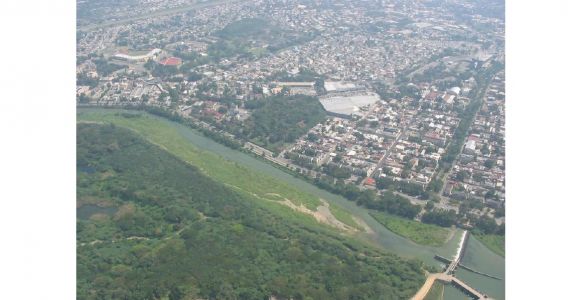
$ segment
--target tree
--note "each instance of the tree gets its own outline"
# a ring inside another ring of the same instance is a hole
[[[494,215],[496,218],[500,218],[505,216],[505,209],[504,207],[500,207],[495,210]]]
[[[387,189],[390,187],[394,185],[394,183],[392,179],[388,177],[379,177],[376,181],[376,187],[381,190]]]
[[[433,191],[437,193],[440,192],[443,187],[444,181],[438,178],[433,178],[429,184],[427,188],[428,190]]]
[[[193,72],[189,74],[187,78],[189,80],[187,81],[193,82],[201,80],[203,77],[204,76],[200,74],[195,72]]]
[[[82,94],[78,97],[78,102],[81,103],[88,103],[90,99],[91,98],[87,97],[84,93],[80,93]]]
[[[467,171],[463,170],[459,172],[458,172],[456,176],[456,179],[461,182],[465,181],[465,178],[466,180],[469,176],[469,173]]]
[[[458,217],[454,210],[447,211],[439,209],[435,209],[430,212],[425,213],[422,217],[422,222],[430,224],[434,224],[445,227],[449,227],[456,223]]]
[[[496,161],[492,159],[489,159],[484,162],[484,166],[488,169],[491,169],[492,168],[496,165]]]
[[[476,221],[475,226],[476,228],[485,234],[493,234],[497,232],[498,227],[494,219],[490,218],[486,216],[482,216]]]
[[[284,86],[281,91],[281,94],[285,96],[291,95],[290,94],[290,89],[286,86]]]

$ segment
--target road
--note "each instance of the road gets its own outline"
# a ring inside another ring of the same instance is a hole
[[[422,287],[420,289],[411,299],[412,300],[421,300],[425,298],[429,292],[434,282],[442,276],[448,276],[440,273],[436,273],[438,274],[429,274],[426,281]]]

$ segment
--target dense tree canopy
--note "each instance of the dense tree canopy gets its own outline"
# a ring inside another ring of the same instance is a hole
[[[276,95],[256,103],[257,107],[250,118],[244,125],[244,131],[248,138],[254,139],[259,143],[270,148],[276,148],[271,146],[276,144],[293,142],[299,137],[305,134],[311,128],[315,125],[325,120],[325,113],[323,108],[316,98],[303,95],[286,96]]]
[[[403,260],[396,256],[378,251],[318,227],[284,219],[259,204],[261,200],[235,191],[207,177],[196,169],[127,130],[111,125],[80,124],[77,128],[77,203],[81,208],[90,205],[114,208],[114,213],[96,213],[89,217],[77,219],[77,299],[266,299],[273,295],[280,299],[408,299],[424,281],[420,262]]]
[[[445,227],[449,227],[453,225],[457,222],[457,213],[453,210],[449,210],[435,209],[422,215],[422,222],[429,224],[434,224]]]

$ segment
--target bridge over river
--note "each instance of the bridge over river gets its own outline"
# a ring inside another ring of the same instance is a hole
[[[476,271],[470,268],[461,265],[461,260],[465,254],[467,242],[469,238],[469,231],[464,231],[456,256],[451,260],[438,255],[435,256],[435,258],[447,264],[445,271],[441,273],[430,274],[424,284],[411,300],[421,300],[425,298],[434,283],[438,280],[451,285],[457,288],[469,296],[474,299],[491,299],[485,294],[477,290],[461,280],[454,276],[455,271],[459,266],[475,273],[490,277],[495,279],[502,280],[499,278],[491,275]]]

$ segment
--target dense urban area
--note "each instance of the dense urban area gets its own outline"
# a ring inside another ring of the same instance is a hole
[[[430,243],[396,226],[397,222],[424,223],[434,227],[468,229],[495,253],[504,256],[505,208],[505,94],[503,1],[337,0],[237,0],[227,1],[155,0],[77,1],[77,106],[139,110],[180,122],[229,147],[244,152],[332,193],[340,195],[371,211],[376,220],[391,230],[418,242]],[[323,292],[300,281],[313,279],[293,269],[283,270],[304,277],[293,285],[304,294],[292,294],[292,287],[262,274],[259,285],[274,282],[281,287],[277,290],[224,291],[243,299],[257,299],[266,295],[300,299],[305,295],[321,295],[317,299],[346,299],[348,292],[337,289],[341,284],[348,285],[348,279],[341,277],[328,284],[337,290]],[[380,287],[369,288],[360,299],[373,299],[382,290],[393,299],[409,297],[417,287],[411,271],[421,267],[390,259],[399,274],[409,277],[408,285],[398,285],[397,280]],[[358,257],[348,262],[360,276],[380,277],[375,264]],[[219,299],[224,287],[210,280],[199,280],[201,294],[206,299]],[[207,240],[186,230],[185,245],[169,245],[168,253],[183,251],[189,244]],[[125,133],[112,131],[100,138],[123,140]],[[199,207],[189,215],[219,214],[206,207]],[[96,129],[85,125],[80,131],[99,140]],[[180,185],[167,189],[178,195],[188,192],[186,187]],[[90,283],[83,282],[83,296],[91,300]],[[142,141],[136,141],[142,156],[160,155],[146,152]],[[83,151],[84,167],[96,159]],[[292,226],[274,229],[274,235],[284,235]],[[139,297],[155,292],[147,291],[137,295],[107,294],[122,297]],[[168,286],[170,295],[184,293],[178,287]],[[99,184],[84,178],[90,192]],[[200,176],[194,171],[175,166],[180,172]],[[234,215],[245,211],[243,204],[236,204]],[[322,264],[335,258],[321,257],[313,262]],[[152,181],[159,174],[145,174],[143,180]],[[318,246],[329,249],[333,242],[329,240]],[[81,256],[85,260],[94,259],[95,252]],[[263,227],[268,221],[248,220]],[[83,236],[83,242],[94,240],[92,236]],[[172,166],[174,161],[161,155]],[[256,276],[253,269],[243,271]],[[138,174],[131,166],[122,166]],[[337,252],[346,251],[342,244]],[[136,207],[123,207],[130,212]]]

